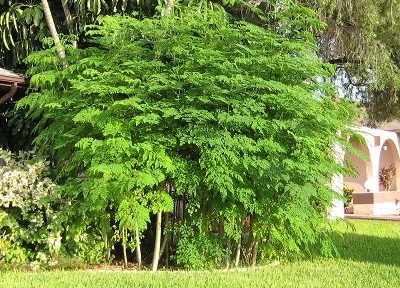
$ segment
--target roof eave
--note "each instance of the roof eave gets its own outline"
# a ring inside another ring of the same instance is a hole
[[[25,77],[19,76],[18,77],[10,76],[0,75],[0,82],[12,83],[25,84],[27,81]]]

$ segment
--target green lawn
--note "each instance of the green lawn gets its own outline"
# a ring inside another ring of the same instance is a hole
[[[400,287],[400,222],[359,221],[352,221],[356,230],[352,231],[341,225],[338,229],[344,233],[342,240],[337,239],[339,250],[341,254],[341,259],[328,259],[287,263],[274,267],[267,267],[261,270],[242,272],[160,272],[154,274],[147,272],[82,272],[55,271],[35,273],[12,272],[0,273],[0,287],[94,287],[98,288],[105,287],[210,287],[214,288],[221,287],[344,287]]]

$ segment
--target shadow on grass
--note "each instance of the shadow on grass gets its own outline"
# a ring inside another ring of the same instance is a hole
[[[356,261],[378,263],[382,264],[400,266],[400,238],[381,237],[365,235],[361,235],[353,233],[344,233],[342,238],[335,238],[336,247],[337,247],[340,254],[340,258],[350,260]]]

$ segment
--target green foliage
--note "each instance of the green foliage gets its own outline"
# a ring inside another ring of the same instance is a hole
[[[210,258],[220,262],[223,252],[229,259],[231,250],[227,243],[243,238],[248,252],[257,242],[268,258],[291,254],[314,253],[316,247],[329,255],[327,210],[337,194],[326,187],[333,175],[345,171],[335,160],[334,142],[348,145],[338,132],[352,134],[347,127],[357,114],[351,103],[335,98],[332,87],[318,80],[330,77],[333,67],[323,64],[316,56],[316,45],[309,32],[322,26],[318,21],[296,21],[304,13],[311,19],[313,14],[306,9],[293,6],[280,12],[285,20],[285,30],[276,25],[261,27],[235,18],[218,5],[209,4],[181,10],[180,15],[140,19],[122,16],[104,17],[88,31],[93,44],[91,48],[67,51],[68,68],[62,70],[62,63],[55,55],[55,48],[31,54],[27,60],[30,66],[32,93],[18,103],[19,107],[26,107],[31,117],[39,119],[38,134],[35,142],[42,152],[50,154],[56,164],[58,180],[62,185],[63,196],[71,201],[71,208],[62,215],[72,239],[83,233],[106,240],[113,234],[112,221],[115,210],[121,227],[131,226],[135,220],[144,228],[149,212],[172,211],[172,197],[188,194],[186,226],[189,232],[181,237],[176,259],[182,266],[199,268],[201,260],[209,266]],[[174,187],[175,194],[165,193],[169,183]],[[261,20],[268,15],[258,11]],[[200,218],[202,230],[195,225]]]
[[[400,5],[397,1],[379,0],[354,0],[344,2],[340,0],[300,0],[296,1],[288,0],[251,1],[223,0],[217,2],[224,6],[233,14],[262,27],[267,23],[281,32],[295,35],[301,33],[303,38],[306,30],[310,38],[318,35],[319,53],[325,61],[337,64],[338,72],[337,77],[343,80],[347,96],[352,97],[357,95],[365,105],[373,122],[396,118],[399,114],[398,104],[399,78],[399,40],[399,17]],[[69,0],[64,3],[68,12],[63,11],[60,1],[49,0],[57,28],[64,40],[71,39],[83,47],[87,47],[89,39],[85,36],[86,26],[95,23],[99,17],[119,13],[126,15],[139,14],[142,18],[165,14],[167,5],[172,4],[173,10],[177,13],[188,6],[199,4],[205,6],[206,1],[128,0]],[[24,1],[0,1],[0,53],[1,65],[10,68],[21,69],[22,61],[29,52],[42,49],[41,39],[49,35],[44,19],[40,0],[33,0],[28,3]],[[326,27],[324,33],[320,33],[322,27]]]
[[[74,210],[77,208],[76,205],[72,205],[66,206],[57,218],[55,224],[59,227],[63,228],[62,249],[60,255],[84,260],[87,264],[99,263],[103,261],[107,252],[107,250],[104,244],[105,239],[108,239],[108,233],[113,233],[113,227],[109,227],[110,223],[106,220],[110,220],[98,211],[96,218],[96,213],[88,214],[83,217],[79,212]],[[90,220],[86,219],[91,216]],[[88,224],[95,223],[91,226]]]
[[[171,196],[164,191],[158,191],[158,192],[150,194],[147,195],[147,198],[152,211],[156,214],[158,212],[172,212],[173,210],[173,201],[171,197]]]
[[[150,211],[146,207],[141,205],[136,201],[132,199],[125,199],[121,201],[117,211],[116,218],[119,222],[120,228],[128,228],[132,230],[137,226],[140,231],[147,229],[147,223],[150,221],[149,214]]]
[[[0,38],[1,36],[0,54],[6,63],[9,61],[14,64],[19,63],[32,51],[37,49],[38,44],[40,44],[40,40],[46,35],[46,26],[44,22],[44,17],[41,5],[36,4],[32,2],[28,3],[12,3],[16,1],[5,1],[0,4]]]
[[[210,269],[220,265],[223,259],[223,248],[218,238],[218,235],[208,235],[204,229],[198,229],[200,228],[186,225],[183,225],[178,228],[177,235],[179,239],[176,255],[174,257],[177,264],[186,269]]]
[[[351,202],[353,197],[354,190],[355,189],[351,188],[345,186],[343,189],[344,199],[345,197],[346,201],[345,205],[349,206]]]
[[[42,5],[40,0],[23,1],[7,0],[0,0],[0,52],[1,66],[20,69],[23,64],[23,60],[30,52],[40,50],[44,48],[41,42],[45,37],[49,37],[50,35],[45,19]],[[87,25],[95,23],[100,15],[110,15],[118,13],[129,14],[134,12],[143,15],[153,15],[165,5],[165,1],[159,0],[75,0],[63,1],[66,8],[65,12],[59,0],[48,0],[49,4],[56,27],[64,40],[72,39],[84,45],[86,41],[84,33]]]

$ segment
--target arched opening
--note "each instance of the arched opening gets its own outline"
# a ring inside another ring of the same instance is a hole
[[[386,186],[382,183],[380,183],[379,188],[380,191],[397,191],[397,187],[399,186],[399,176],[400,170],[399,156],[398,151],[394,143],[390,138],[383,143],[381,147],[379,162],[379,173],[383,175],[383,177],[387,182]],[[394,175],[391,175],[393,171]]]
[[[366,143],[360,143],[350,138],[350,144],[356,149],[364,154],[366,158],[362,159],[358,156],[346,150],[345,157],[345,165],[350,168],[358,174],[351,176],[344,176],[344,185],[348,188],[353,189],[355,193],[361,193],[365,192],[364,184],[367,180],[372,178],[372,171],[371,156],[370,151]]]

